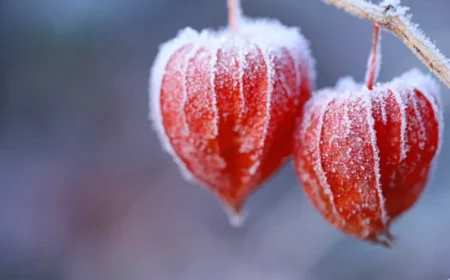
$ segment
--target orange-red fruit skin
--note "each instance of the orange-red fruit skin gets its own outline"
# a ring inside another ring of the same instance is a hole
[[[237,213],[245,198],[278,169],[292,153],[292,134],[295,122],[311,92],[313,74],[310,70],[308,53],[302,53],[302,48],[291,48],[280,46],[267,47],[264,43],[254,39],[252,34],[229,34],[221,37],[213,34],[205,37],[200,34],[198,38],[182,43],[170,54],[162,74],[158,91],[159,97],[156,101],[160,107],[157,113],[162,127],[159,132],[163,134],[174,156],[183,169],[197,182],[207,187],[216,194]]]
[[[355,238],[377,242],[380,235],[389,235],[389,225],[397,217],[413,206],[426,186],[433,161],[440,146],[440,138],[442,127],[437,85],[430,79],[414,71],[384,86],[379,86],[372,90],[364,89],[359,92],[337,92],[333,90],[325,90],[312,97],[305,106],[305,115],[295,132],[294,165],[308,198],[324,217],[336,227]],[[415,77],[418,86],[408,84]]]

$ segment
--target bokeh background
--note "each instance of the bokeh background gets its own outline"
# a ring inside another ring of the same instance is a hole
[[[173,37],[180,28],[189,25],[197,29],[223,26],[227,20],[226,0],[2,0],[0,4],[1,59],[0,126],[0,279],[137,280],[203,280],[267,280],[375,279],[442,280],[450,278],[450,174],[447,170],[450,160],[449,129],[446,133],[434,178],[417,205],[394,224],[393,231],[399,238],[396,248],[389,250],[351,239],[333,228],[318,215],[305,197],[289,164],[258,191],[247,204],[248,218],[244,228],[232,228],[215,197],[184,181],[173,161],[162,150],[148,119],[148,74],[159,44]],[[299,26],[312,43],[312,50],[317,60],[318,87],[332,86],[339,76],[351,75],[363,80],[371,39],[371,24],[348,15],[317,0],[242,0],[244,11],[248,16],[279,18],[284,24]],[[404,0],[403,4],[411,7],[415,19],[444,53],[450,56],[450,2],[446,0]],[[383,61],[380,80],[386,81],[413,67],[426,68],[400,41],[388,33],[383,33]],[[450,91],[441,84],[444,107],[448,107]]]

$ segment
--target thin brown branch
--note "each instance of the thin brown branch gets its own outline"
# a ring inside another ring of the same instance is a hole
[[[399,38],[443,83],[450,88],[450,65],[449,61],[417,27],[417,26],[409,20],[410,16],[406,15],[407,8],[399,6],[395,6],[386,1],[379,5],[372,4],[363,0],[322,0],[325,2],[333,5],[351,14],[360,18],[365,19],[391,32]]]

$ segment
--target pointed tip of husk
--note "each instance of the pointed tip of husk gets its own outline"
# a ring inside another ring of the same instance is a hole
[[[240,204],[235,204],[228,202],[223,201],[225,202],[222,203],[225,213],[227,214],[229,221],[230,225],[237,228],[242,227],[245,223],[247,216],[246,212],[242,209],[242,205]]]

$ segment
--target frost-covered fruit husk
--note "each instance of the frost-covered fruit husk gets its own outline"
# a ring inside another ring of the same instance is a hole
[[[341,80],[335,89],[326,89],[318,92],[305,105],[303,123],[295,130],[295,141],[294,162],[297,174],[301,180],[308,197],[323,216],[335,226],[353,237],[387,245],[393,240],[388,227],[394,219],[414,205],[421,194],[428,181],[433,162],[440,148],[443,123],[438,94],[439,89],[437,83],[430,77],[421,73],[417,70],[413,70],[388,83],[375,86],[371,91],[365,86],[356,84],[350,79]]]
[[[174,158],[187,178],[207,187],[214,193],[233,211],[238,213],[246,197],[277,170],[292,153],[292,134],[296,117],[300,115],[303,105],[309,97],[313,86],[314,76],[314,62],[311,56],[308,43],[297,28],[289,28],[273,20],[257,20],[241,19],[238,32],[233,34],[227,29],[217,31],[205,30],[198,32],[189,28],[182,30],[177,37],[161,46],[151,73],[151,118],[165,148]]]

